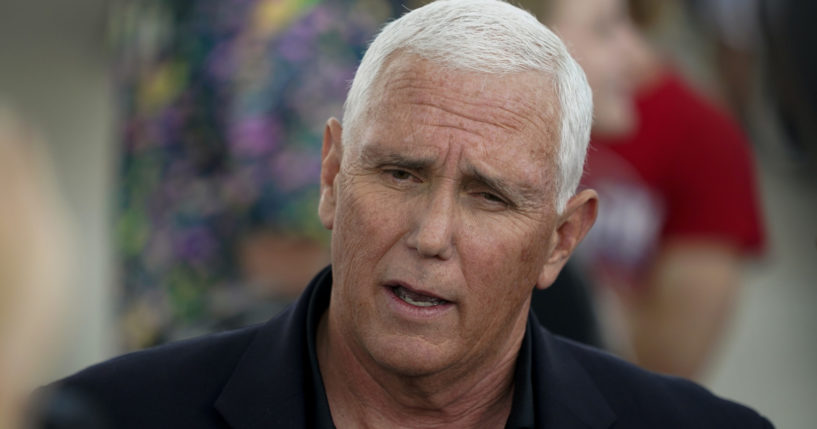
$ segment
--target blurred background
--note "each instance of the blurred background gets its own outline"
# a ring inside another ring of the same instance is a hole
[[[45,1],[0,0],[0,103],[38,132],[47,150],[70,239],[68,252],[72,268],[63,280],[59,331],[32,384],[44,383],[120,353],[194,335],[265,320],[289,302],[328,259],[328,238],[315,217],[321,136],[326,118],[340,115],[347,84],[368,41],[384,21],[402,12],[405,2],[386,0],[237,0],[233,1],[105,0]],[[720,395],[751,405],[781,427],[810,427],[817,418],[817,335],[817,181],[814,81],[813,32],[802,19],[810,2],[782,1],[674,0],[640,18],[644,31],[693,87],[735,118],[749,138],[765,229],[765,251],[741,265],[742,289],[734,318],[701,381]]]

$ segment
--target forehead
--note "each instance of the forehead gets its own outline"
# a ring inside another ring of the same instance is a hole
[[[465,152],[505,158],[515,157],[518,164],[550,162],[557,147],[559,131],[558,124],[559,107],[550,77],[540,72],[523,72],[500,75],[449,69],[411,55],[402,55],[386,63],[371,90],[367,108],[360,122],[360,140],[363,145],[383,145],[395,148],[434,151],[452,143],[461,146]]]
[[[540,132],[548,136],[552,131],[551,120],[557,116],[558,106],[550,77],[541,72],[531,71],[503,74],[492,74],[452,69],[415,56],[406,54],[397,56],[386,62],[373,86],[369,102],[376,112],[383,112],[383,108],[406,107],[410,105],[432,107],[437,106],[450,113],[468,113],[469,118],[506,129],[513,132]]]

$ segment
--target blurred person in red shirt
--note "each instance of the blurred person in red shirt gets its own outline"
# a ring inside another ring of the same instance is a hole
[[[594,287],[604,341],[610,349],[651,370],[693,378],[700,377],[715,349],[733,312],[740,285],[740,271],[742,260],[763,250],[764,233],[756,193],[752,157],[744,135],[728,115],[690,87],[644,39],[631,20],[626,2],[619,0],[578,0],[570,1],[542,1],[523,4],[554,28],[584,69],[594,93],[594,126],[583,185],[597,189],[600,195],[600,218],[579,250],[578,269],[589,278]]]

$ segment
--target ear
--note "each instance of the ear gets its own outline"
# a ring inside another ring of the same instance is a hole
[[[320,220],[325,227],[330,230],[333,228],[334,222],[337,192],[336,183],[336,179],[340,170],[342,155],[341,137],[342,133],[342,127],[338,120],[334,118],[330,118],[327,122],[325,128],[322,147],[322,154],[320,192],[320,198],[318,212]]]
[[[542,289],[549,287],[554,281],[576,247],[585,236],[595,222],[598,206],[598,198],[595,191],[588,189],[580,192],[569,201],[563,213],[559,216],[558,225],[551,238],[549,245],[550,251],[549,256],[537,280],[536,287]]]

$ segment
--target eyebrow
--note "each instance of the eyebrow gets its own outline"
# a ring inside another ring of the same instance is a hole
[[[481,171],[475,166],[468,164],[465,171],[465,182],[480,184],[499,193],[509,199],[516,205],[525,205],[530,202],[542,200],[543,192],[530,185],[512,183],[497,177],[493,177]],[[427,172],[431,169],[435,161],[433,157],[412,157],[394,153],[377,145],[368,145],[361,151],[361,158],[369,165],[393,165],[419,172]]]
[[[434,162],[433,158],[411,157],[391,152],[376,145],[369,145],[362,150],[361,157],[367,164],[382,165],[393,165],[417,171],[425,171],[430,169]]]

